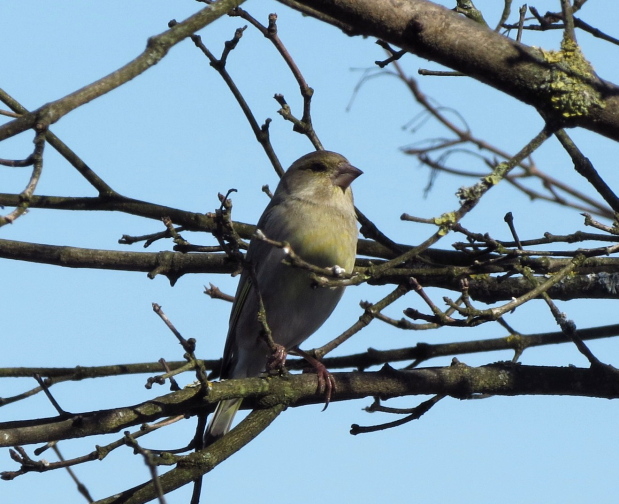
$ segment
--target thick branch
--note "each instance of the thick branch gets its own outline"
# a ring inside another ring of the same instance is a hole
[[[31,243],[0,239],[0,258],[34,262],[74,268],[88,268],[146,272],[152,278],[157,274],[167,276],[173,283],[184,274],[197,273],[233,273],[239,266],[224,253],[196,253],[189,254],[168,251],[155,253],[102,250]],[[475,259],[458,252],[439,250],[427,250],[422,257],[434,262],[437,266],[431,269],[424,265],[416,268],[395,268],[382,272],[378,278],[371,278],[371,271],[363,266],[366,261],[358,260],[357,269],[370,277],[369,284],[399,284],[414,275],[425,287],[438,287],[456,291],[461,291],[460,278],[474,275],[469,281],[469,292],[472,299],[489,303],[521,296],[530,290],[530,286],[526,280],[520,277],[505,278],[485,276],[490,273],[503,273],[511,271],[517,258],[503,261],[501,265],[493,264],[470,267],[465,263]],[[575,270],[577,275],[565,279],[547,292],[554,298],[560,300],[587,298],[619,298],[619,259],[594,257],[585,260],[584,264]],[[568,259],[541,258],[528,260],[539,274],[553,274],[569,263]],[[388,254],[386,250],[374,242],[362,239],[359,243],[359,254],[370,255],[370,251]]]
[[[114,270],[147,272],[151,278],[158,274],[162,274],[174,280],[185,274],[210,272],[215,273],[232,273],[239,267],[225,254],[210,254],[206,253],[194,254],[188,254],[167,251],[154,253],[102,250],[21,242],[8,240],[0,240],[0,257],[4,258],[76,268],[110,269]]]
[[[406,371],[398,371],[388,366],[377,372],[334,373],[337,386],[331,401],[340,401],[370,397],[390,398],[414,395],[443,394],[459,398],[467,398],[479,394],[514,396],[519,395],[563,395],[605,398],[619,398],[619,378],[598,368],[591,369],[526,366],[510,363],[500,363],[474,368],[458,363],[447,368],[429,368]],[[267,379],[253,378],[226,381],[214,384],[205,398],[200,387],[190,387],[134,406],[58,417],[0,423],[0,446],[13,446],[117,432],[123,429],[169,416],[204,413],[219,400],[240,397],[245,398],[244,407],[249,409],[271,407],[276,404],[295,406],[324,403],[324,395],[316,391],[316,375],[302,374]]]
[[[160,476],[157,481],[164,494],[187,484],[207,473],[223,461],[242,448],[265,429],[285,408],[281,405],[276,405],[270,408],[254,411],[235,428],[222,438],[206,449],[191,454],[179,461],[177,467]],[[94,504],[140,504],[154,500],[158,495],[157,488],[153,480],[133,488],[128,489],[120,493],[98,501]]]
[[[580,126],[619,141],[619,88],[613,84],[603,81],[591,72],[576,72],[564,66],[546,61],[543,52],[512,40],[440,6],[425,0],[403,0],[396,2],[379,2],[371,0],[279,0],[283,3],[325,21],[336,20],[339,26],[347,25],[349,34],[375,37],[470,76],[536,108],[554,124],[569,126]],[[551,88],[557,77],[557,70],[581,81],[589,94],[599,96],[599,106],[592,106],[584,113],[567,118],[564,110],[558,109],[551,104]],[[316,17],[316,11],[324,15]]]
[[[158,220],[168,217],[176,224],[184,227],[189,230],[202,231],[213,231],[217,229],[217,225],[213,218],[212,214],[204,214],[185,211],[175,208],[117,195],[113,197],[72,197],[35,195],[30,198],[30,208],[39,208],[59,210],[88,211],[116,211],[137,216]],[[0,205],[13,207],[19,205],[19,195],[4,193],[0,193]],[[248,228],[243,223],[235,223],[240,233],[251,236],[255,229],[254,227]]]

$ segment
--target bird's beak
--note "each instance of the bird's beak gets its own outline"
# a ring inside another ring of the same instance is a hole
[[[359,176],[364,173],[361,170],[347,163],[342,163],[338,168],[333,178],[333,184],[340,187],[344,190],[349,187],[352,182]]]

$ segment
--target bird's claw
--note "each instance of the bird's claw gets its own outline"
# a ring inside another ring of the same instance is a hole
[[[318,383],[317,392],[325,395],[325,405],[322,411],[326,410],[331,400],[332,394],[336,389],[336,383],[334,378],[323,363],[314,357],[296,347],[293,351],[305,359],[314,369],[317,375],[317,379]]]
[[[320,361],[316,361],[314,365],[317,375],[318,386],[317,389],[318,393],[324,393],[325,397],[325,404],[322,411],[326,410],[330,402],[332,396],[332,392],[336,390],[336,385],[334,377]]]
[[[287,355],[287,351],[285,347],[276,343],[271,350],[271,354],[268,359],[266,368],[267,372],[283,369],[286,361]]]

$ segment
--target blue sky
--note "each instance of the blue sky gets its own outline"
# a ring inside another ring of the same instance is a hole
[[[319,405],[285,411],[263,435],[205,477],[203,502],[265,502],[275,494],[296,504],[382,501],[399,502],[501,502],[613,502],[619,486],[616,476],[616,402],[581,398],[497,397],[479,401],[444,400],[420,420],[396,429],[354,437],[348,434],[351,423],[376,424],[392,418],[361,411],[371,400],[331,405],[324,414]],[[110,185],[124,195],[193,211],[209,212],[218,206],[217,193],[235,187],[233,218],[254,223],[267,203],[261,185],[275,186],[278,180],[227,88],[189,40],[174,47],[162,62],[121,88],[65,116],[52,129]],[[182,350],[150,308],[159,302],[184,336],[198,338],[198,355],[209,359],[221,356],[230,306],[201,294],[209,281],[232,293],[237,279],[213,275],[185,276],[172,289],[165,278],[147,279],[146,274],[68,269],[0,260],[0,313],[2,320],[0,366],[72,366],[182,359]],[[398,220],[402,212],[430,218],[457,208],[456,190],[466,182],[440,175],[430,195],[422,196],[429,174],[400,148],[445,133],[430,122],[413,131],[405,126],[421,111],[402,84],[388,75],[367,80],[348,107],[362,74],[385,55],[372,39],[352,38],[272,1],[249,1],[243,6],[265,23],[269,12],[279,13],[279,33],[315,92],[312,119],[325,148],[341,152],[366,173],[354,183],[356,203],[389,236],[400,243],[421,243],[434,229]],[[194,1],[22,2],[0,3],[3,26],[0,36],[1,87],[30,109],[63,96],[111,72],[140,54],[148,37],[165,30],[169,19],[184,20],[201,6]],[[258,32],[249,27],[227,65],[261,123],[270,116],[272,142],[284,166],[312,149],[310,144],[278,116],[274,93],[283,93],[296,114],[302,109],[297,85],[272,47]],[[470,79],[420,78],[422,89],[444,106],[459,110],[475,134],[509,152],[516,152],[543,127],[534,110]],[[94,248],[140,251],[117,243],[122,234],[140,235],[161,230],[161,223],[113,213],[64,213],[34,209],[11,226],[0,228],[1,238]],[[503,215],[512,210],[521,239],[572,232],[583,228],[580,214],[527,198],[503,184],[491,190],[463,224],[471,230],[509,239]],[[144,390],[145,376],[63,384],[52,389],[63,408],[73,412],[133,404],[167,392],[167,388]],[[376,322],[337,351],[338,355],[378,348],[505,336],[499,325],[429,332],[403,332]],[[102,462],[79,465],[75,471],[97,500],[148,479],[147,468],[127,450],[117,450]],[[0,485],[3,502],[83,502],[66,473],[29,474]],[[334,315],[305,345],[321,345],[353,323],[360,314],[359,300],[378,301],[389,288],[349,288]],[[96,195],[74,170],[48,146],[38,194]],[[584,131],[569,132],[612,187],[617,187],[617,145]],[[616,302],[594,300],[558,304],[580,328],[616,322]],[[533,156],[541,169],[593,195],[554,140]],[[619,83],[615,47],[581,34],[578,41],[602,78]],[[507,320],[523,334],[557,330],[549,311],[538,302],[516,310]],[[528,364],[586,366],[586,361],[570,344],[526,351],[521,361]],[[0,420],[53,416],[53,408],[42,395],[0,409]],[[242,20],[224,18],[201,32],[204,43],[217,55]],[[169,448],[184,444],[192,434],[194,421],[186,421],[150,438],[148,447]],[[617,8],[589,1],[580,17],[612,35]],[[0,145],[1,158],[23,158],[30,152],[32,136],[28,133]],[[25,170],[1,168],[0,192],[21,191],[29,175]],[[76,457],[117,436],[60,443],[65,458]],[[601,360],[617,365],[619,353],[613,340],[589,344]],[[557,50],[561,34],[525,34],[524,43]],[[33,380],[1,379],[0,396],[12,395],[34,386]],[[461,358],[470,366],[511,358],[509,351]],[[439,65],[408,55],[401,62],[409,73]],[[425,308],[411,295],[386,311],[397,319],[405,307]],[[495,24],[500,2],[478,0],[488,22]],[[188,502],[189,488],[169,494],[168,503]],[[16,469],[6,450],[0,451],[0,469]],[[424,398],[404,398],[390,404],[411,408]],[[438,244],[444,249],[462,238],[449,235]],[[209,236],[187,235],[194,243],[210,243]],[[559,1],[537,6],[542,11],[559,8]],[[438,304],[444,292],[428,291]],[[427,365],[445,365],[450,359],[436,359]],[[468,168],[472,159],[463,157],[456,159]],[[160,243],[150,250],[165,250],[170,243]]]

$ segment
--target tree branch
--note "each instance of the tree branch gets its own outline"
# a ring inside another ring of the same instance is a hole
[[[549,367],[527,366],[505,362],[479,367],[470,367],[460,363],[446,368],[430,368],[402,371],[396,370],[387,365],[377,372],[333,373],[337,386],[331,402],[378,396],[384,399],[414,395],[443,394],[462,399],[481,394],[513,396],[520,395],[562,395],[607,398],[619,398],[619,381],[614,374],[607,374],[601,368]],[[243,408],[251,409],[270,407],[276,404],[299,406],[324,403],[324,395],[316,391],[316,375],[302,374],[268,378],[251,378],[214,383],[205,398],[201,387],[189,387],[133,406],[46,418],[0,423],[0,447],[37,443],[117,432],[126,428],[170,416],[203,414],[221,400],[244,397]]]
[[[129,63],[105,77],[62,98],[49,103],[10,122],[0,127],[0,141],[18,134],[33,127],[46,127],[56,122],[63,116],[82,105],[113,90],[139,75],[159,62],[168,52],[170,48],[217,19],[226,14],[233,8],[244,2],[244,0],[220,0],[211,4],[172,28],[158,35],[149,38],[146,49],[139,56]]]
[[[281,405],[275,405],[269,408],[254,411],[236,427],[223,438],[214,443],[207,448],[191,454],[185,457],[179,461],[176,468],[158,477],[158,483],[163,493],[167,493],[191,482],[210,471],[223,461],[235,453],[252,440],[270,425],[270,424],[285,408]],[[107,498],[95,502],[95,504],[139,504],[151,501],[158,496],[157,486],[151,481]]]
[[[316,18],[316,10],[322,14],[320,19],[327,22],[331,19],[337,20],[338,24],[352,27],[346,34],[376,37],[419,56],[439,63],[474,78],[534,107],[553,124],[565,126],[579,126],[601,134],[615,140],[619,140],[619,89],[616,85],[602,80],[591,71],[585,72],[575,70],[564,63],[551,62],[548,53],[517,42],[427,0],[402,0],[396,4],[371,0],[279,0],[280,2]],[[579,82],[584,88],[574,96],[588,94],[595,99],[584,106],[584,110],[574,115],[552,99],[555,94],[552,89],[559,72]]]

